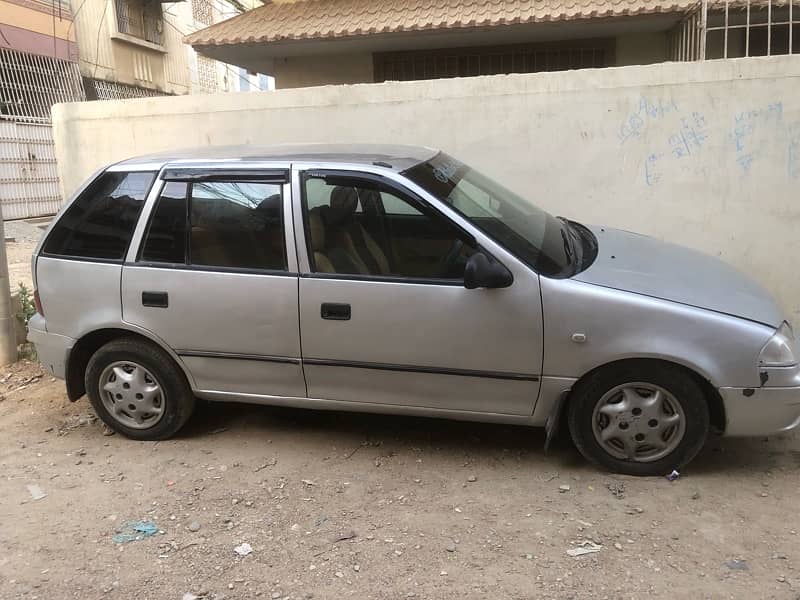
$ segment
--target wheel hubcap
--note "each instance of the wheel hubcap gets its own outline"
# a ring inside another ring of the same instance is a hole
[[[163,416],[164,408],[164,397],[160,384],[152,374],[139,364],[125,361],[112,363],[104,369],[100,377],[99,390],[103,403],[110,415],[121,424],[134,429],[145,429],[155,426]]]
[[[670,392],[654,384],[634,382],[617,386],[606,393],[595,406],[592,421],[595,439],[604,450],[615,458],[638,462],[652,462],[667,456],[676,449],[685,435],[686,419],[681,405]]]

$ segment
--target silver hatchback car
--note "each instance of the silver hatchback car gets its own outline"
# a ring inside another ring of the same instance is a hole
[[[800,424],[800,370],[793,332],[769,293],[719,260],[644,236],[553,217],[484,175],[444,153],[429,148],[313,145],[266,148],[219,148],[138,158],[111,165],[93,176],[57,216],[32,259],[38,312],[30,324],[30,336],[46,369],[65,380],[70,400],[87,394],[101,419],[114,430],[138,440],[164,439],[176,433],[192,414],[195,398],[325,409],[420,415],[547,427],[548,436],[565,427],[583,455],[610,470],[637,475],[664,474],[692,460],[712,429],[728,435],[763,435],[789,430]]]

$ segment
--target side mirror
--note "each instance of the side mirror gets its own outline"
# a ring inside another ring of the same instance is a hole
[[[502,288],[509,287],[513,281],[513,277],[510,271],[502,264],[494,260],[490,260],[486,255],[481,252],[477,252],[470,257],[466,265],[464,275],[464,287],[468,289],[485,288]]]

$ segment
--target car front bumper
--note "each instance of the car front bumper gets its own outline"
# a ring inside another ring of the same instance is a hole
[[[66,361],[69,353],[75,342],[73,338],[47,332],[44,317],[36,313],[30,320],[28,326],[28,338],[35,346],[38,358],[44,367],[54,376],[61,379],[65,378]]]
[[[719,388],[723,400],[726,416],[726,428],[724,434],[728,436],[750,436],[769,435],[791,431],[800,426],[800,366],[793,367],[769,369],[762,371],[762,376],[766,374],[765,385],[758,388]]]

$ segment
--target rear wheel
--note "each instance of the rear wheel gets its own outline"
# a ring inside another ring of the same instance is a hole
[[[600,369],[581,381],[571,393],[568,416],[570,432],[577,447],[586,458],[612,471],[633,475],[665,475],[689,462],[702,448],[709,431],[709,410],[703,391],[695,379],[683,369],[675,365],[645,361],[630,361]]]
[[[183,426],[193,412],[195,400],[185,376],[167,353],[150,343],[131,338],[124,338],[109,342],[96,351],[89,361],[85,377],[86,390],[92,404],[99,417],[112,429],[128,437],[139,440],[157,440],[169,438]]]

